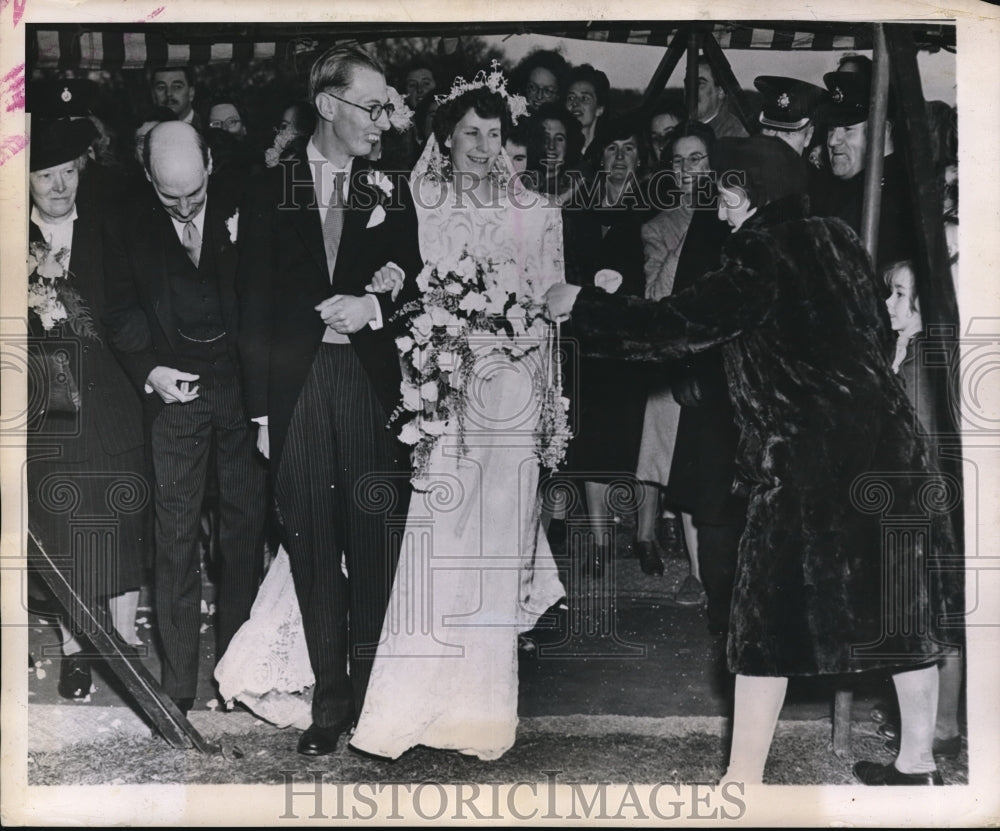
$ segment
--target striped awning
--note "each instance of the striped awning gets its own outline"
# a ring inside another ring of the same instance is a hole
[[[368,42],[380,39],[448,34],[465,35],[539,34],[612,43],[665,46],[680,26],[691,24],[687,21],[591,21],[565,22],[370,24],[144,24],[129,26],[114,23],[92,28],[74,24],[32,24],[27,27],[28,68],[84,69],[140,69],[152,66],[183,65],[284,58],[325,48],[334,41],[349,38]],[[873,49],[871,24],[797,21],[697,22],[712,34],[723,49],[824,51],[839,50],[863,51]],[[919,48],[954,50],[955,43],[954,24],[913,24],[913,38]]]

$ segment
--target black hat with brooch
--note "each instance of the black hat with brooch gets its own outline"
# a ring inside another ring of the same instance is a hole
[[[817,106],[828,95],[825,90],[815,85],[798,79],[781,76],[763,76],[755,77],[754,84],[763,96],[763,104],[759,119],[761,125],[772,129],[791,131],[802,129],[810,123]]]
[[[44,79],[30,82],[27,87],[26,110],[35,118],[85,118],[91,115],[98,96],[98,86],[95,82],[85,79]]]
[[[97,94],[97,84],[86,79],[46,79],[30,82],[27,87],[26,108],[32,117],[29,151],[29,170],[33,172],[64,164],[86,153],[99,132],[88,118]]]

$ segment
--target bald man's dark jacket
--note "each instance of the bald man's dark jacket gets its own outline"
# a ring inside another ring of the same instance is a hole
[[[238,203],[232,189],[209,183],[199,265],[196,269],[182,245],[171,220],[152,188],[146,189],[117,221],[109,224],[105,241],[105,275],[108,303],[105,318],[112,344],[134,385],[141,391],[149,420],[164,406],[158,394],[145,394],[144,385],[151,370],[160,365],[190,371],[195,369],[188,354],[189,347],[178,334],[178,322],[198,316],[200,308],[177,308],[179,300],[187,305],[202,303],[213,312],[225,329],[224,356],[237,371],[238,306],[234,287],[237,261],[235,230],[238,220]]]

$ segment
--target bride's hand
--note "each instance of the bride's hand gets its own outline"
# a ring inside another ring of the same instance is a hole
[[[372,281],[365,287],[365,291],[375,293],[391,292],[391,298],[394,302],[402,287],[404,280],[404,274],[401,268],[391,261],[374,273]]]
[[[549,319],[555,322],[562,322],[568,320],[578,294],[580,290],[579,286],[564,283],[560,283],[549,288],[545,296]]]

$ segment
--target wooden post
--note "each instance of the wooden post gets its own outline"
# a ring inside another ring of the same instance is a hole
[[[750,109],[746,101],[742,90],[722,49],[711,33],[705,33],[702,45],[706,57],[713,69],[718,82],[723,86],[731,110],[739,119],[749,134],[753,135],[759,132],[759,124],[750,117]]]
[[[647,111],[651,109],[657,97],[665,87],[677,64],[684,53],[689,30],[686,26],[678,28],[651,79],[644,93],[642,105],[642,110]]]
[[[698,88],[698,77],[697,73],[698,59],[701,41],[701,34],[695,27],[691,27],[688,36],[685,85],[685,100],[688,112],[688,117],[693,120],[697,118],[698,98],[697,92]]]
[[[864,187],[864,199],[862,209],[861,238],[874,264],[878,261],[878,239],[885,138],[889,80],[888,56],[883,24],[874,24],[873,75],[871,85],[871,101],[867,126],[867,142]]]

